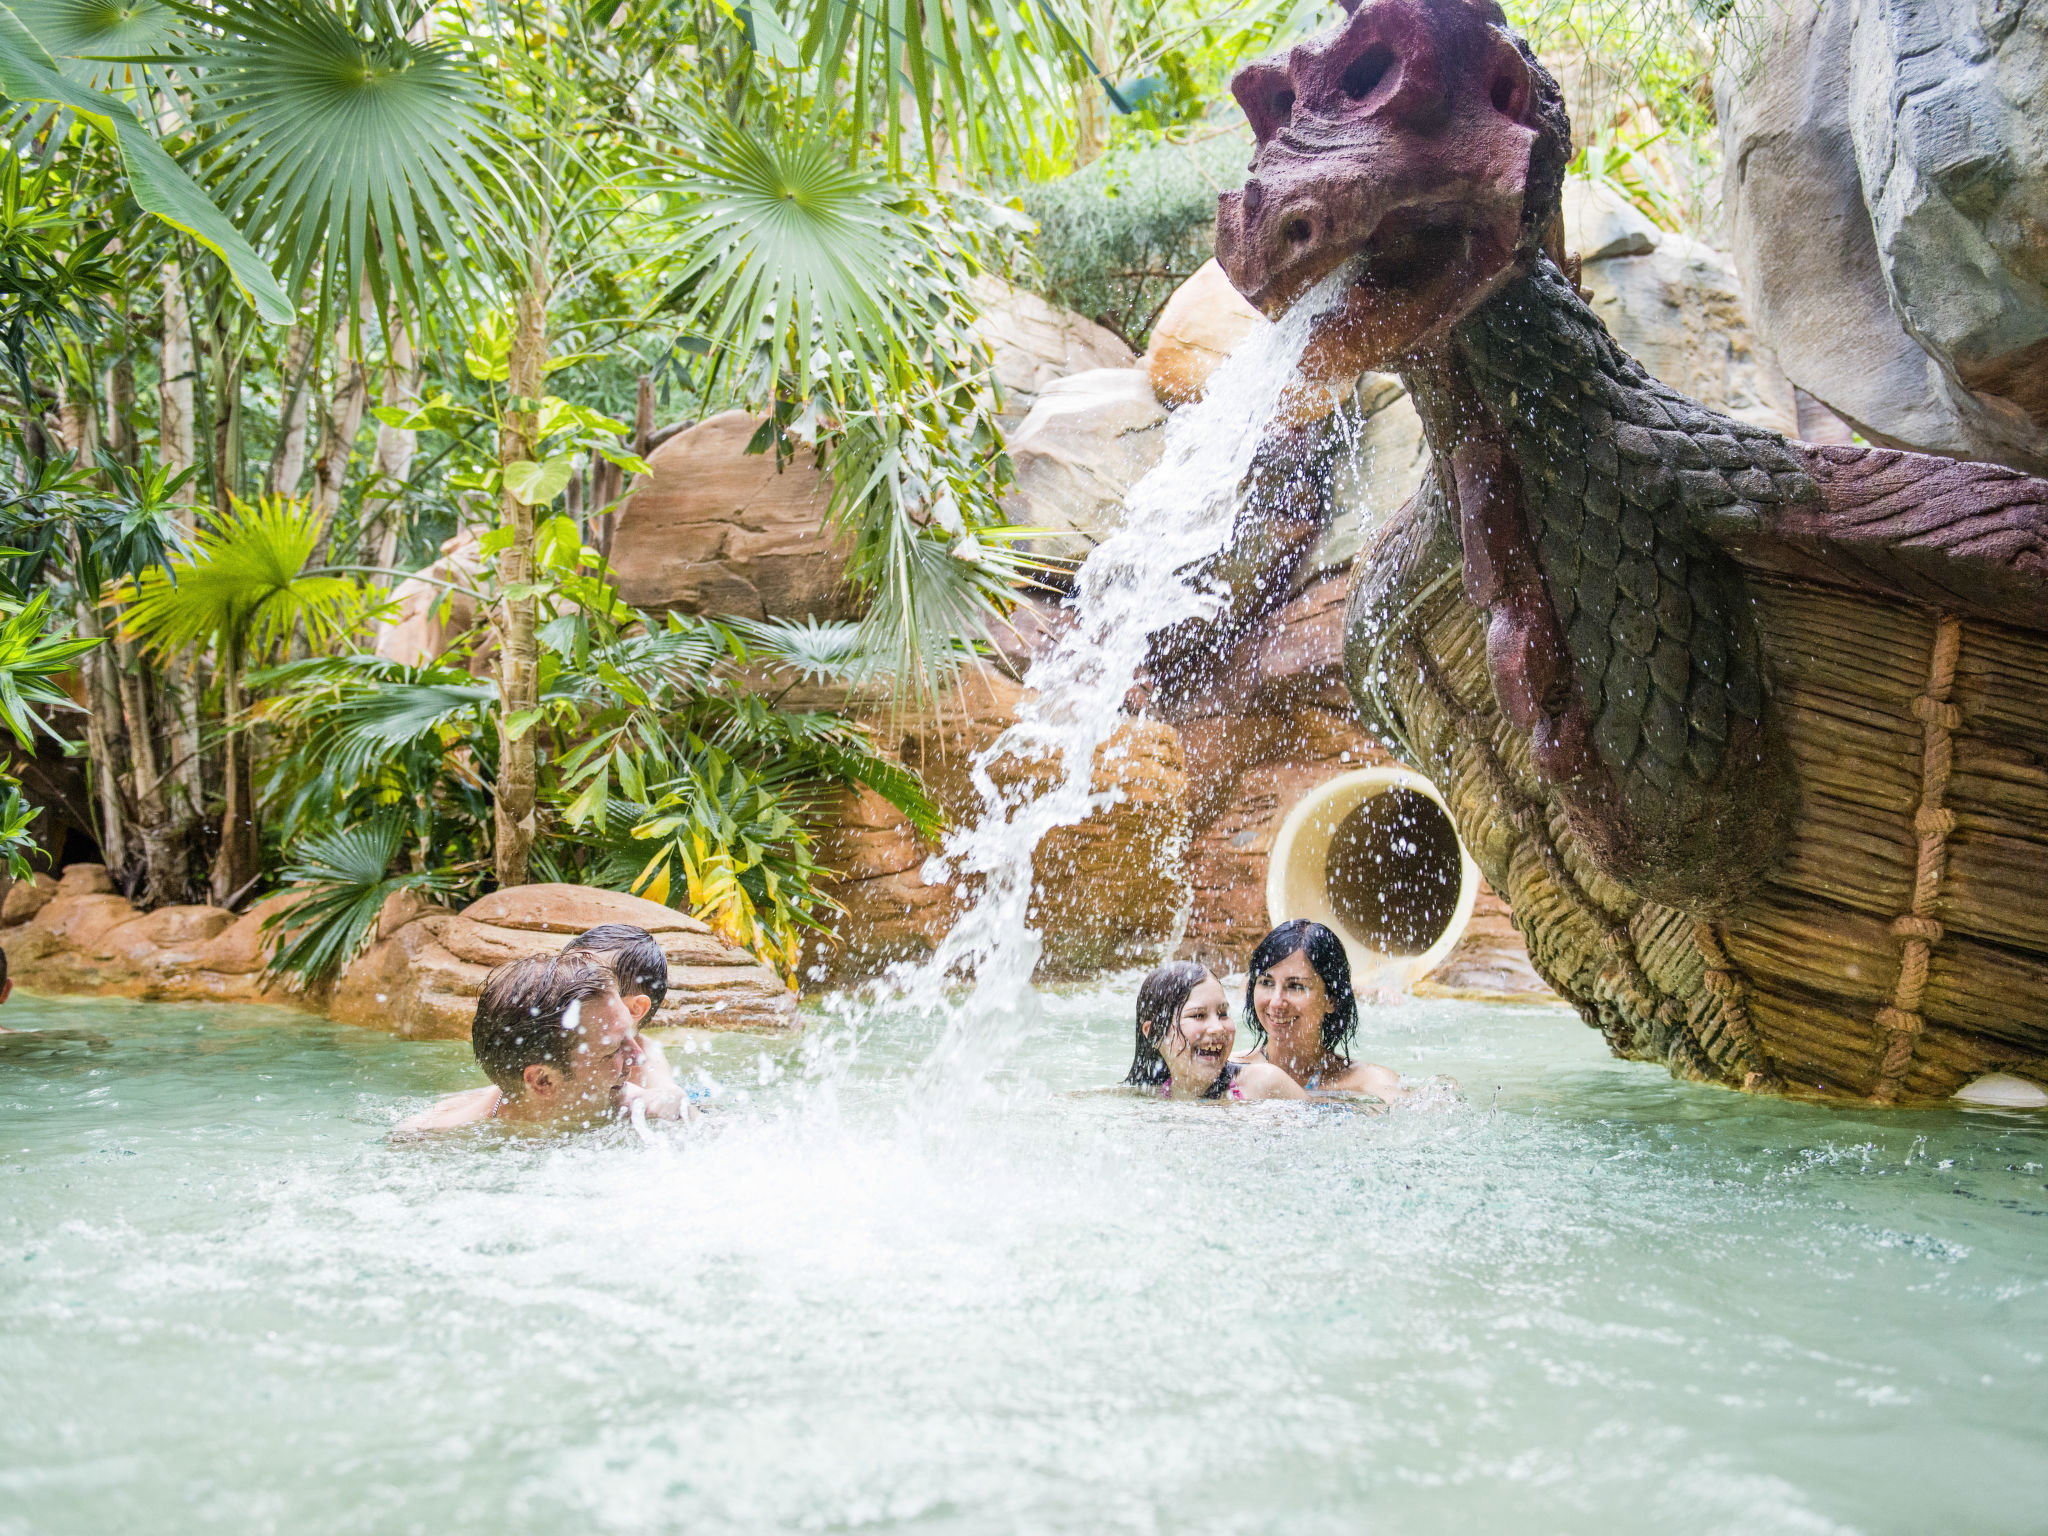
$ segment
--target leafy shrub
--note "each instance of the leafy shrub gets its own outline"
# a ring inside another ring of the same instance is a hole
[[[1040,226],[1035,249],[1045,274],[1043,290],[1048,299],[1091,318],[1122,337],[1135,350],[1142,349],[1159,312],[1174,289],[1212,256],[1216,196],[1241,184],[1250,155],[1250,135],[1240,128],[1218,132],[1191,143],[1160,142],[1111,152],[1073,175],[1023,189],[1023,208]]]

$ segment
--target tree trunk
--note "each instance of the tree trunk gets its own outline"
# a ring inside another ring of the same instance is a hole
[[[500,619],[500,753],[495,802],[495,870],[501,888],[525,884],[536,827],[537,765],[535,730],[529,721],[516,737],[507,724],[513,716],[537,708],[537,602],[530,596],[505,598]],[[529,252],[527,282],[519,297],[509,363],[507,408],[500,427],[500,465],[535,457],[539,424],[535,407],[543,387],[548,346],[546,320],[549,289],[548,227],[541,223]],[[534,508],[501,490],[500,523],[511,531],[511,542],[498,557],[500,589],[514,588],[533,581]]]
[[[336,338],[336,379],[323,420],[319,450],[314,465],[313,503],[319,532],[312,563],[325,563],[332,533],[332,524],[340,502],[355,442],[367,404],[368,387],[367,370],[349,346],[348,326],[344,323]]]
[[[1102,82],[1113,68],[1115,8],[1112,0],[1095,0],[1090,19],[1090,53],[1102,79],[1091,76],[1082,82],[1077,93],[1077,133],[1075,154],[1077,166],[1085,166],[1100,157],[1106,145],[1108,104]]]
[[[195,356],[191,323],[178,262],[167,263],[162,272],[163,320],[159,394],[159,457],[165,464],[182,470],[196,462],[193,379]]]
[[[195,348],[180,266],[173,261],[163,268],[163,324],[160,360],[158,426],[160,463],[175,471],[190,469],[196,462],[194,391]],[[185,824],[197,820],[205,804],[200,732],[198,663],[195,657],[188,669],[169,664],[163,675],[170,754],[173,764],[170,787],[174,818]],[[188,509],[181,519],[189,531],[194,520]]]
[[[134,418],[135,396],[134,360],[132,352],[124,350],[107,371],[108,417],[105,438],[107,447],[125,464],[134,465],[138,456]]]
[[[88,764],[100,819],[98,838],[104,862],[117,880],[125,878],[130,855],[127,806],[120,781],[120,765],[131,761],[105,643],[80,657],[80,670],[86,691],[86,728]],[[58,432],[62,445],[83,465],[92,464],[97,446],[95,403],[90,393],[80,393],[64,369],[58,372]],[[81,592],[74,606],[79,637],[105,639],[100,617],[90,599]]]
[[[190,877],[185,841],[172,815],[165,788],[166,775],[161,764],[152,727],[149,690],[131,645],[109,643],[106,661],[117,683],[131,759],[134,784],[133,796],[143,854],[145,903],[152,907],[186,900]]]
[[[365,497],[364,527],[377,531],[371,551],[372,563],[387,568],[395,564],[403,516],[405,487],[417,448],[418,432],[380,423],[377,431],[371,493]],[[402,323],[394,328],[389,356],[382,383],[380,404],[387,409],[408,410],[418,405],[421,376],[408,328]]]
[[[220,845],[211,875],[212,900],[218,905],[230,905],[256,877],[258,870],[258,843],[252,792],[249,744],[244,725],[239,640],[230,638],[219,648],[225,734],[224,769],[224,805]]]
[[[310,327],[292,326],[288,332],[283,369],[285,390],[278,438],[267,477],[266,489],[270,495],[288,497],[295,494],[305,471],[309,399],[315,395],[312,387],[314,332]]]

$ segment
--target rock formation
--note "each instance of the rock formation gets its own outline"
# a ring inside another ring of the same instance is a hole
[[[1000,395],[1000,419],[1007,433],[1023,421],[1050,386],[1067,377],[1095,370],[1116,370],[1134,367],[1137,358],[1118,336],[1084,317],[1046,302],[1042,297],[985,276],[971,286],[982,309],[975,329],[994,355],[994,378]]]
[[[1914,0],[1767,0],[1759,15],[1737,26],[1715,83],[1726,170],[1725,202],[1734,254],[1759,332],[1790,378],[1877,443],[2004,463],[2035,472],[2047,469],[2048,281],[2039,232],[2048,220],[2048,50],[2040,1],[1985,8]]]
[[[731,410],[687,429],[661,444],[648,459],[653,474],[637,479],[614,528],[611,558],[621,599],[643,610],[735,615],[753,618],[843,618],[854,614],[852,598],[843,581],[845,551],[834,548],[822,527],[832,491],[806,449],[779,472],[773,454],[748,455],[745,450],[762,423],[746,413]]]
[[[577,886],[541,884],[493,893],[458,913],[428,907],[406,892],[386,904],[376,939],[330,988],[304,994],[265,974],[276,940],[264,931],[265,920],[297,899],[289,894],[270,897],[242,914],[206,906],[172,906],[141,914],[114,890],[103,865],[71,865],[53,888],[34,882],[17,883],[0,909],[0,947],[7,955],[10,977],[27,990],[198,1002],[257,1002],[325,1011],[339,1020],[409,1036],[466,1038],[483,978],[492,966],[523,955],[555,953],[575,934],[600,922],[634,922],[656,934],[670,960],[670,990],[655,1023],[717,1028],[787,1028],[796,1024],[796,999],[775,974],[746,952],[718,940],[702,922],[640,898]]]

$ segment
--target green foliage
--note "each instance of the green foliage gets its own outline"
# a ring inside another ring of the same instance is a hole
[[[195,533],[190,551],[124,585],[118,596],[126,603],[124,630],[164,656],[212,642],[254,659],[274,649],[301,625],[316,639],[340,638],[361,613],[363,597],[355,583],[343,577],[307,573],[306,569],[320,532],[318,516],[309,503],[266,497],[254,508],[240,503]]]
[[[89,341],[113,316],[105,299],[119,289],[118,263],[107,253],[115,232],[112,224],[82,230],[85,200],[51,167],[32,174],[16,155],[0,155],[0,348],[23,401],[34,395],[30,376],[36,364],[57,354],[66,342]]]
[[[280,878],[303,894],[265,919],[264,931],[284,939],[269,963],[265,976],[286,978],[298,988],[331,980],[366,947],[385,902],[396,893],[409,890],[426,895],[443,895],[454,886],[451,877],[439,870],[389,871],[404,838],[404,820],[398,816],[386,816],[367,823],[297,840]]]
[[[290,320],[291,306],[262,261],[234,225],[176,163],[122,101],[70,81],[57,69],[54,59],[10,8],[0,3],[0,93],[15,102],[55,104],[116,143],[134,198],[142,210],[195,240],[219,257],[253,304],[273,324]]]
[[[1052,301],[1096,320],[1122,337],[1135,351],[1143,348],[1165,299],[1211,256],[1217,195],[1242,183],[1250,136],[1233,130],[1189,144],[1160,141],[1115,151],[1067,178],[1022,189],[1023,206],[1039,227],[1035,250],[1044,271],[1043,290]]]
[[[400,0],[338,8],[324,0],[204,0],[180,8],[191,23],[184,40],[201,85],[197,106],[222,203],[243,227],[276,249],[292,292],[312,286],[322,315],[354,315],[358,287],[366,287],[382,310],[431,316],[430,289],[480,283],[494,252],[507,248],[501,213],[517,203],[508,183],[519,177],[516,152],[491,126],[491,97],[452,42],[417,42],[409,35],[423,8]],[[457,253],[463,261],[435,260],[437,253]]]

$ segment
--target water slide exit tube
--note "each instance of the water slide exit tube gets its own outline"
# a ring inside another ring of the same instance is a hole
[[[1271,849],[1266,889],[1269,918],[1275,924],[1302,917],[1326,924],[1343,939],[1357,985],[1406,988],[1426,975],[1455,948],[1471,916],[1481,876],[1464,848],[1440,793],[1428,779],[1404,767],[1384,766],[1350,771],[1317,787],[1291,808]]]

